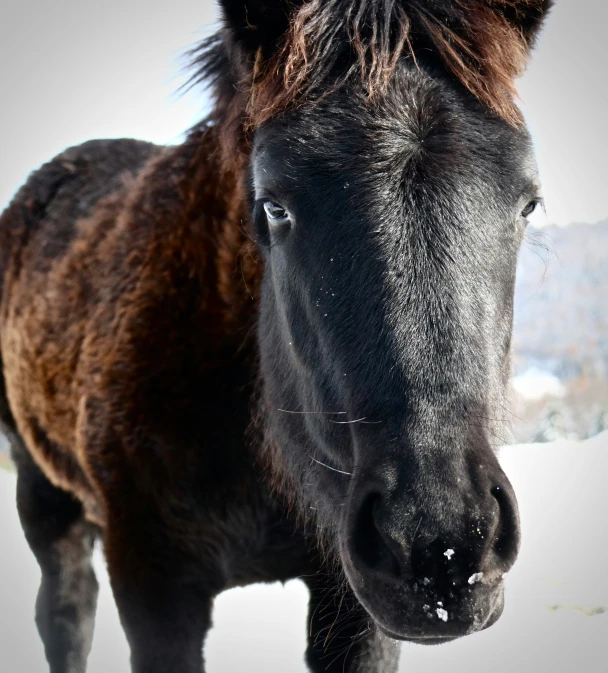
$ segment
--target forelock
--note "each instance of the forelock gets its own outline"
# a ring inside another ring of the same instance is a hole
[[[256,58],[247,115],[254,128],[281,112],[318,97],[349,82],[356,82],[371,101],[383,95],[401,58],[407,54],[417,64],[417,53],[430,49],[448,71],[486,107],[513,125],[521,125],[521,115],[515,101],[515,80],[524,70],[528,52],[528,44],[524,35],[509,21],[505,12],[521,2],[509,0],[466,0],[422,2],[418,0],[309,0],[295,10],[282,46],[272,58],[264,62],[261,49]],[[542,0],[527,0],[530,6],[542,4]]]

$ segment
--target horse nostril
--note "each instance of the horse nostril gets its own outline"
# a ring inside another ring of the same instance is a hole
[[[391,549],[391,541],[381,532],[378,513],[382,498],[379,493],[371,493],[364,498],[356,518],[352,538],[352,550],[354,555],[369,568],[377,572],[390,575],[396,578],[401,576],[400,566],[397,558]]]
[[[499,519],[497,529],[494,538],[493,552],[510,567],[514,562],[518,552],[520,537],[518,509],[515,497],[510,488],[502,486],[497,486],[491,489],[492,496],[498,501],[499,511]]]

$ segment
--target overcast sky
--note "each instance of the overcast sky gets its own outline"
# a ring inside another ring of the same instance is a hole
[[[179,54],[208,30],[216,15],[215,3],[210,0],[138,0],[53,0],[2,0],[0,7],[0,209],[32,169],[67,146],[95,137],[130,136],[162,143],[179,141],[184,131],[202,116],[206,101],[200,91],[179,99],[174,92],[183,79]],[[595,222],[608,217],[607,177],[608,127],[606,121],[608,48],[605,33],[608,22],[607,0],[558,0],[529,68],[519,87],[537,149],[548,212],[547,220],[564,224],[574,221]]]

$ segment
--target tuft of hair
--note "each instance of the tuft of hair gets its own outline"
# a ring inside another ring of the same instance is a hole
[[[260,50],[255,64],[248,113],[254,126],[258,126],[269,118],[346,82],[360,80],[369,99],[377,98],[385,91],[401,57],[408,52],[416,63],[416,54],[430,51],[438,56],[446,69],[484,105],[500,117],[515,125],[522,124],[521,115],[515,101],[515,80],[525,69],[531,44],[516,17],[523,11],[542,14],[546,5],[545,0],[407,0],[310,0],[295,11],[282,48],[265,64]]]
[[[313,101],[351,81],[371,100],[377,99],[385,92],[401,58],[408,55],[416,65],[422,56],[436,60],[488,109],[511,124],[520,126],[523,120],[516,104],[515,79],[523,73],[536,31],[534,27],[552,4],[551,0],[307,0],[302,3],[293,3],[287,32],[276,41],[270,55],[267,45],[260,45],[254,54],[246,54],[226,30],[191,53],[195,73],[191,82],[214,79],[218,115],[247,130],[253,130],[274,116],[308,101]]]

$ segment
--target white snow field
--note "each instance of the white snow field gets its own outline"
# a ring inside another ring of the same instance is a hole
[[[399,671],[457,673],[606,673],[608,664],[608,432],[586,442],[561,442],[510,447],[502,450],[501,461],[516,490],[520,504],[523,528],[523,542],[520,558],[506,580],[506,607],[502,619],[489,630],[447,645],[432,647],[403,644]],[[208,673],[305,673],[304,660],[307,591],[296,581],[285,585],[258,585],[225,593],[216,602],[213,628],[205,648]],[[0,471],[0,673],[44,673],[48,670],[33,619],[33,608],[39,579],[38,568],[22,536],[14,505],[15,475]],[[101,589],[94,644],[89,663],[89,673],[128,673],[128,651],[111,595],[101,554],[96,554],[96,563]]]

